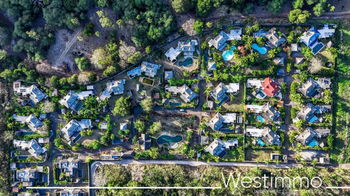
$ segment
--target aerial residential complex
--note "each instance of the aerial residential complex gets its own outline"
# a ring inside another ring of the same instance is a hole
[[[82,0],[78,3],[71,1],[57,2],[33,1],[29,4],[7,0],[5,5],[0,4],[0,10],[7,10],[0,17],[0,45],[0,105],[3,148],[4,174],[1,195],[50,195],[71,196],[100,195],[253,195],[263,195],[270,190],[236,188],[232,190],[220,182],[212,183],[219,178],[219,171],[231,172],[237,169],[249,176],[261,176],[266,173],[271,177],[293,172],[313,177],[320,171],[333,169],[345,176],[350,160],[348,133],[350,99],[349,60],[350,31],[340,17],[348,17],[345,10],[350,6],[335,7],[329,2],[268,0],[257,3],[247,0],[244,5],[237,2],[206,2],[214,5],[206,10],[199,1],[170,0],[165,2],[157,1],[106,2]],[[343,195],[347,191],[327,192],[326,187],[341,186],[333,177],[322,184],[322,190],[315,190],[309,195],[335,194]],[[308,195],[302,188],[297,188],[296,195]],[[283,195],[290,194],[291,189],[283,189]],[[318,14],[320,7],[330,9]],[[35,19],[23,19],[25,13]],[[217,192],[208,188],[213,186],[221,191]],[[185,187],[184,192],[178,192],[178,187]],[[64,20],[59,17],[56,12],[65,16]],[[164,184],[158,184],[158,180],[164,180]],[[206,173],[209,168],[215,168]]]

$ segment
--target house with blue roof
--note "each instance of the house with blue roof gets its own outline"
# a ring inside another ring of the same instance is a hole
[[[71,145],[77,142],[81,137],[81,136],[80,132],[85,129],[89,129],[92,128],[92,121],[89,119],[83,119],[79,121],[74,119],[72,120],[62,128],[61,132],[62,132],[64,137],[69,143]]]
[[[331,106],[329,105],[314,105],[311,103],[309,103],[301,109],[297,114],[296,118],[293,121],[295,122],[299,120],[303,120],[307,122],[308,123],[319,123],[323,121],[322,115],[331,111]]]
[[[219,50],[223,50],[226,46],[227,45],[226,41],[227,42],[229,38],[227,34],[223,31],[222,31],[213,39],[209,40],[208,45],[209,43],[209,47],[213,47],[212,46]]]
[[[77,94],[73,91],[69,91],[67,95],[62,98],[59,102],[60,104],[65,106],[65,107],[74,111],[77,112],[83,107],[83,103],[82,101]]]
[[[47,150],[46,148],[41,146],[36,139],[33,139],[29,141],[15,140],[13,140],[13,145],[17,148],[19,148],[23,150],[27,150],[33,157],[37,158],[37,159],[41,157],[41,155],[45,154]]]
[[[18,81],[13,83],[13,87],[14,91],[16,94],[20,94],[22,96],[28,96],[33,103],[36,104],[43,100],[47,98],[48,96],[39,89],[36,85],[32,85],[28,87],[23,86],[20,81]]]
[[[223,141],[219,139],[215,139],[212,143],[205,148],[204,151],[209,153],[214,156],[217,156],[221,157],[225,156],[226,152],[226,150],[233,148],[238,146],[238,141],[237,139],[233,139],[225,141]]]
[[[307,47],[309,47],[314,55],[318,54],[325,46],[323,43],[318,41],[319,38],[321,34],[318,31],[315,27],[311,27],[308,31],[303,33],[303,34],[300,38],[300,42],[304,43]]]
[[[254,39],[255,38],[260,37],[266,37],[267,33],[265,30],[261,29],[260,30],[254,33],[253,34]]]
[[[197,93],[196,93],[190,88],[185,84],[182,86],[167,86],[166,85],[165,90],[175,95],[180,95],[180,97],[183,101],[187,103],[192,101],[199,96],[198,95]]]
[[[102,100],[104,100],[108,99],[113,95],[119,95],[123,94],[125,89],[124,84],[125,86],[126,80],[124,79],[120,79],[122,80],[116,80],[111,82],[107,82],[106,84],[106,88],[101,94],[99,98]]]
[[[231,83],[227,85],[223,84],[224,83],[219,83],[213,90],[210,95],[211,95],[212,98],[220,104],[221,104],[228,99],[227,93],[231,93],[236,94],[239,92],[239,83]]]

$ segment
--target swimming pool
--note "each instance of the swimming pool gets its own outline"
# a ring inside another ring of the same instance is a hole
[[[318,142],[314,139],[310,142],[309,142],[308,146],[313,147],[318,146]]]
[[[231,50],[227,50],[223,52],[222,56],[225,61],[228,61],[232,59],[233,57],[233,51]]]
[[[266,54],[267,52],[267,48],[265,47],[260,47],[258,44],[254,43],[252,44],[252,48],[261,54]]]
[[[265,146],[265,144],[263,140],[261,139],[257,139],[256,143],[260,146]]]
[[[258,121],[264,123],[265,121],[265,119],[260,115],[258,115],[257,118]]]
[[[234,51],[236,48],[236,46],[232,46],[230,49],[223,52],[222,56],[225,61],[228,61],[232,59],[234,55]]]
[[[182,136],[178,135],[176,136],[162,135],[158,137],[156,142],[161,145],[166,143],[170,144],[171,143],[176,143],[181,141],[182,140]]]
[[[184,61],[180,62],[179,63],[180,66],[184,66],[187,67],[192,65],[193,63],[193,59],[191,58],[186,58]]]

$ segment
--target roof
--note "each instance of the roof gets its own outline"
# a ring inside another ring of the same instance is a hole
[[[64,135],[65,139],[71,143],[75,143],[76,141],[80,139],[81,135],[80,136],[80,131],[82,131],[84,129],[92,128],[92,123],[90,119],[83,119],[79,121],[78,121],[74,119],[67,124],[61,130]]]
[[[262,83],[263,90],[266,95],[270,97],[273,97],[279,92],[280,88],[278,84],[279,83],[277,83],[269,77],[267,79],[266,77]]]
[[[254,33],[253,32],[253,37],[256,37],[254,38],[259,37],[266,37],[267,32],[265,30],[261,29],[260,30]]]
[[[133,78],[137,76],[141,76],[141,72],[142,74],[141,70],[141,66],[139,66],[127,72],[127,75],[131,78]]]
[[[44,125],[39,119],[32,114],[31,115],[27,117],[26,121],[28,125],[30,128],[35,130],[39,128]]]
[[[48,96],[39,89],[36,85],[32,85],[28,87],[22,86],[21,82],[19,81],[17,81],[13,83],[13,88],[15,93],[22,94],[20,95],[25,96],[29,95],[29,98],[36,104],[43,100],[47,98]]]
[[[237,28],[239,29],[234,29],[230,30],[229,34],[227,34],[228,38],[228,41],[233,40],[240,40],[242,39],[241,34],[242,36],[242,28]]]
[[[105,100],[109,98],[113,95],[120,95],[124,93],[124,87],[126,80],[124,79],[120,79],[122,80],[116,80],[112,82],[107,82],[106,85],[106,89],[101,93],[100,98],[101,100]]]
[[[198,97],[198,94],[193,91],[185,84],[182,86],[178,86],[180,87],[174,86],[166,86],[165,89],[169,92],[173,93],[174,94],[180,94],[181,99],[186,102],[190,102],[194,99]]]
[[[270,29],[266,34],[267,35],[265,35],[268,40],[269,45],[273,47],[278,47],[285,43],[286,41],[286,39],[282,37],[278,36],[278,35],[274,28]]]
[[[215,139],[212,143],[205,148],[204,151],[209,153],[215,156],[223,156],[225,153],[225,147],[223,142],[219,139]]]
[[[214,61],[209,61],[208,64],[208,71],[211,71],[216,70],[216,62]]]
[[[319,38],[328,38],[333,36],[335,32],[335,29],[329,28],[329,25],[327,24],[325,24],[323,28],[319,29],[318,31],[320,34]]]
[[[173,78],[174,74],[173,71],[165,71],[164,74],[164,78],[165,80],[169,80]]]
[[[263,81],[259,79],[249,78],[247,81],[247,88],[259,88],[263,85],[262,84]]]
[[[166,51],[165,55],[169,61],[175,62],[177,57],[178,57],[179,54],[180,56],[181,50],[178,48],[176,48],[176,49],[172,47],[167,51]]]
[[[141,70],[146,76],[150,77],[154,77],[157,73],[158,69],[162,66],[161,65],[148,62],[144,61],[141,64]]]
[[[300,41],[305,44],[305,45],[309,47],[310,46],[314,44],[314,43],[318,41],[317,40],[320,35],[318,32],[314,31],[313,31],[310,29],[309,31],[302,33],[304,34],[300,37]]]
[[[319,90],[318,90],[320,87],[318,83],[312,78],[309,78],[306,82],[302,84],[300,89],[299,90],[304,96],[308,97],[312,97],[316,96],[319,92]]]
[[[208,45],[209,43],[209,47],[214,46],[216,49],[221,50],[226,46],[226,42],[229,38],[227,34],[223,31],[222,31],[213,39],[209,40]]]
[[[15,147],[20,148],[23,150],[28,150],[29,153],[36,158],[40,156],[42,154],[46,152],[46,148],[40,146],[36,139],[33,139],[29,141],[15,140],[13,140],[13,143]]]
[[[217,113],[207,124],[211,129],[215,131],[219,131],[223,126],[223,123],[225,119],[223,117],[220,113]]]
[[[80,100],[78,95],[73,91],[69,91],[67,95],[62,98],[59,102],[59,103],[72,110],[76,112],[78,112],[83,106],[83,102]]]

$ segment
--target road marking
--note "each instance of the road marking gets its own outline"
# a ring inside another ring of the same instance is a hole
[[[326,187],[326,189],[350,189],[350,186],[343,186],[339,187],[333,186],[328,186],[330,187]]]
[[[210,190],[217,189],[222,189],[222,187],[25,187],[28,189],[37,189],[41,190],[50,189],[64,189],[68,190],[77,189],[181,189],[179,190],[184,189],[206,189]]]

